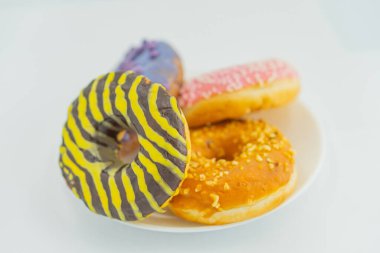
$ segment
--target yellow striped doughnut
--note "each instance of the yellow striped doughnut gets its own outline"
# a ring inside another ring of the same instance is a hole
[[[67,184],[75,195],[82,200],[89,209],[96,213],[117,219],[130,221],[139,220],[155,212],[164,212],[163,208],[176,193],[186,174],[186,168],[190,158],[190,146],[188,126],[175,98],[170,96],[161,84],[153,83],[145,77],[129,71],[124,73],[112,72],[95,79],[81,92],[79,96],[69,107],[67,121],[63,128],[59,164]],[[118,156],[119,144],[117,140],[117,134],[126,129],[131,129],[137,134],[137,138],[140,145],[138,154],[131,163],[124,163]]]

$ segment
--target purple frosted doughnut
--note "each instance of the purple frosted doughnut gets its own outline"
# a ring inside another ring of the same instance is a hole
[[[123,72],[128,70],[132,70],[136,73],[144,75],[154,82],[162,83],[166,87],[170,94],[175,96],[178,95],[179,90],[183,82],[183,72],[180,58],[173,48],[167,43],[160,41],[150,41],[144,40],[140,47],[130,49],[123,60],[117,68],[117,71]]]

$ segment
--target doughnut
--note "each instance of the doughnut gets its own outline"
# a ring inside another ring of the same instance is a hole
[[[199,126],[227,119],[237,119],[248,113],[261,109],[271,108],[283,105],[293,100],[299,92],[300,88],[300,84],[297,73],[290,65],[283,61],[273,59],[224,69],[199,76],[184,83],[180,91],[179,103],[183,110],[186,118],[190,127]]]
[[[183,114],[177,104],[176,98],[167,93],[165,87],[158,83],[153,83],[144,76],[129,72],[113,72],[100,76],[91,82],[70,105],[66,122],[63,128],[59,162],[64,179],[71,190],[93,212],[112,218],[125,221],[141,220],[154,212],[164,212],[164,208],[176,193],[186,174],[186,168],[190,158],[190,151],[189,130]],[[119,142],[117,137],[122,130],[128,131],[131,141],[138,140],[138,151],[130,162],[125,162],[118,157]]]
[[[160,41],[148,41],[144,40],[141,46],[132,49],[128,51],[125,57],[117,68],[117,71],[123,71],[131,70],[136,73],[144,75],[154,82],[162,83],[166,87],[170,94],[175,96],[178,95],[179,90],[183,82],[183,70],[180,58],[174,49],[167,43]]]
[[[297,175],[294,166],[294,155],[289,143],[277,129],[260,120],[254,121],[233,120],[214,124],[190,130],[190,134],[192,149],[191,160],[188,171],[188,175],[181,186],[180,193],[171,200],[170,207],[173,213],[180,217],[190,221],[212,225],[223,224],[241,221],[260,215],[276,207],[288,197],[295,188]]]

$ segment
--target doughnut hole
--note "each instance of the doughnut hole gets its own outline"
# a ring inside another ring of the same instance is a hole
[[[232,161],[243,151],[244,144],[239,136],[235,136],[235,141],[234,145],[231,145],[230,138],[226,135],[222,133],[212,133],[212,136],[207,136],[204,140],[201,138],[197,138],[198,143],[205,143],[199,146],[200,148],[196,150],[200,154],[206,158],[211,159],[221,160]]]
[[[140,147],[137,134],[133,129],[124,129],[123,131],[119,132],[117,136],[117,140],[119,143],[119,149],[117,155],[118,158],[125,163],[131,163],[136,157],[139,151]]]

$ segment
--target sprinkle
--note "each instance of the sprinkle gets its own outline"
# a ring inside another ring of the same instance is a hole
[[[262,162],[263,160],[263,159],[258,153],[256,156],[256,159],[258,162]]]
[[[206,178],[207,177],[203,174],[201,174],[199,175],[200,181],[204,181]]]
[[[227,182],[223,185],[225,186],[223,187],[225,191],[231,190],[230,189],[230,187],[228,183]]]

